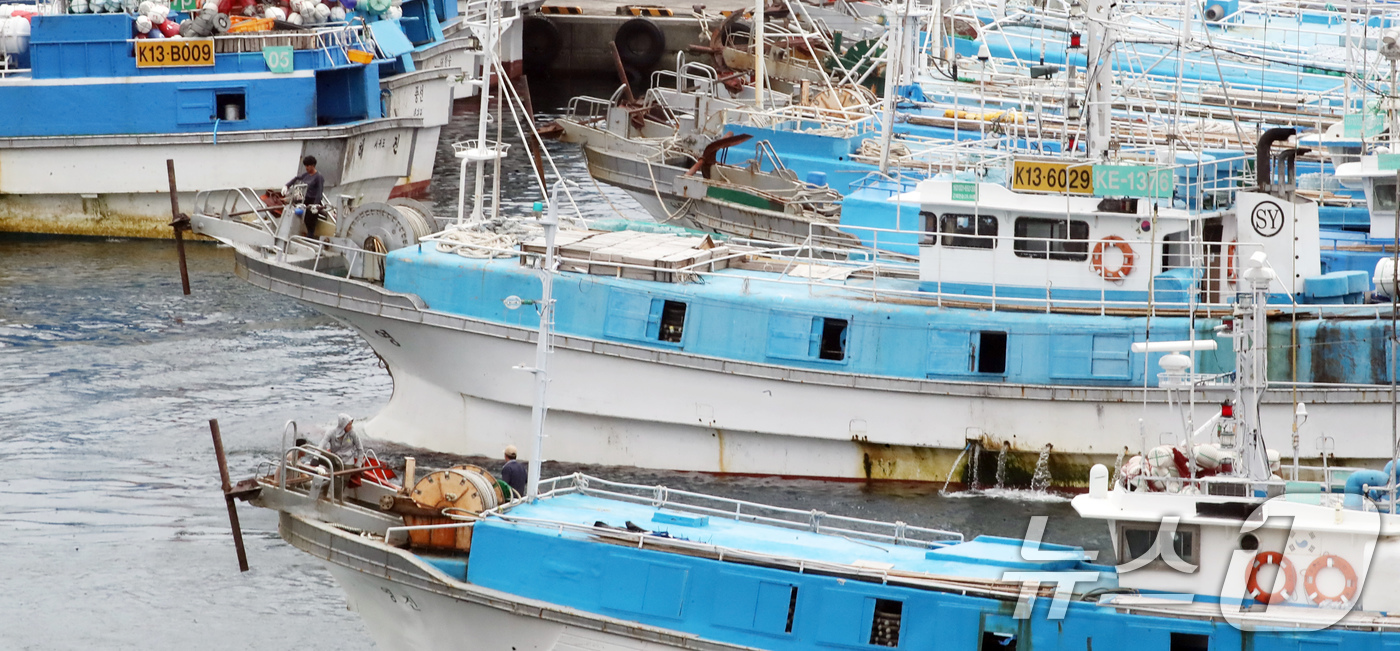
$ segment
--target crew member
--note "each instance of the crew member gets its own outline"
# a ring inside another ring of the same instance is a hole
[[[347,414],[339,414],[336,424],[325,427],[325,433],[320,443],[317,447],[328,452],[335,454],[348,463],[365,458],[364,449],[359,436],[354,427],[354,419]]]
[[[286,195],[292,186],[301,183],[306,184],[306,192],[303,200],[305,207],[303,218],[307,237],[315,238],[315,227],[321,213],[324,187],[324,180],[317,170],[317,158],[307,155],[302,161],[305,171],[292,179],[283,190]]]
[[[506,462],[502,470],[502,477],[506,484],[521,496],[525,495],[528,481],[528,467],[517,459],[517,448],[513,445],[508,445],[503,452]]]

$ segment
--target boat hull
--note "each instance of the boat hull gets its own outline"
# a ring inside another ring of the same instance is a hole
[[[855,480],[963,481],[967,464],[958,463],[963,450],[1010,448],[1014,475],[1027,475],[1042,450],[1053,445],[1049,466],[1054,484],[1082,487],[1093,462],[1112,462],[1124,449],[1139,450],[1174,441],[1181,422],[1162,390],[920,380],[843,374],[729,360],[559,335],[550,362],[549,456],[571,462],[724,473],[816,477]],[[299,299],[357,330],[384,360],[396,383],[389,405],[365,424],[372,437],[445,452],[494,456],[507,444],[524,445],[535,393],[531,374],[511,370],[534,358],[534,323],[508,325],[430,311],[415,297],[250,258],[239,252],[237,273],[254,284]],[[1335,455],[1353,463],[1379,462],[1389,457],[1390,402],[1385,388],[1300,389],[1297,398],[1308,404],[1309,420],[1301,438],[1303,455],[1316,456],[1311,441],[1324,431],[1335,437]],[[1291,456],[1292,394],[1278,391],[1266,394],[1261,415],[1268,446]],[[1199,396],[1194,422],[1205,423],[1224,394]]]
[[[151,238],[171,236],[166,160],[174,160],[181,204],[188,206],[197,192],[231,187],[280,188],[299,172],[301,157],[315,154],[326,179],[326,195],[334,199],[344,195],[359,201],[385,201],[397,183],[412,175],[415,143],[424,127],[418,118],[394,118],[347,126],[227,134],[215,137],[210,134],[20,138],[0,139],[0,232]]]
[[[288,543],[323,561],[346,594],[348,608],[359,613],[379,648],[389,650],[414,650],[462,647],[462,640],[470,640],[473,651],[514,651],[521,649],[568,651],[629,651],[683,648],[695,651],[737,651],[743,648],[531,600],[462,582],[463,577],[448,577],[410,554],[283,513],[279,515],[279,533]]]

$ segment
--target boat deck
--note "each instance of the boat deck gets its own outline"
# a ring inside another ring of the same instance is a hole
[[[902,544],[859,539],[846,535],[823,533],[694,512],[574,493],[513,506],[505,511],[506,526],[542,526],[575,525],[560,529],[560,535],[589,540],[595,531],[626,530],[628,522],[648,531],[663,542],[666,537],[722,550],[727,554],[739,552],[806,563],[827,564],[904,574],[998,580],[1008,571],[1066,571],[1088,569],[1086,555],[1081,548],[1044,544],[1033,561],[1024,557],[1021,540],[988,537],[962,542],[952,539],[921,544],[909,540]]]

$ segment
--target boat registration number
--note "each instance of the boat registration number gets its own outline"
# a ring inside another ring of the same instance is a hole
[[[215,65],[212,39],[146,39],[136,41],[137,68],[174,67],[207,67]]]
[[[1089,164],[1072,164],[1028,161],[1018,160],[1014,162],[1012,189],[1020,191],[1030,191],[1083,194],[1094,194],[1093,166]]]

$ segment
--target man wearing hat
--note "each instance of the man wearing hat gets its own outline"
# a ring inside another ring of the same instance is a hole
[[[505,483],[511,487],[515,492],[522,496],[526,494],[528,479],[528,467],[517,459],[517,448],[513,445],[508,445],[503,452],[506,462],[502,470],[502,477]]]

